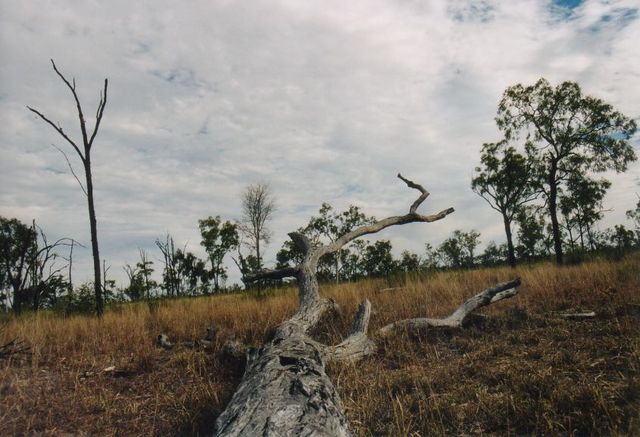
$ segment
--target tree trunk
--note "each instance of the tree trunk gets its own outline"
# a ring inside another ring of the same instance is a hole
[[[508,262],[511,267],[514,268],[516,267],[516,263],[515,252],[513,244],[512,234],[511,227],[511,222],[505,213],[503,215],[503,219],[506,236],[507,240],[508,258]]]
[[[94,202],[90,155],[88,149],[85,149],[85,161],[83,162],[85,171],[90,227],[93,260],[94,272],[94,289],[96,304],[96,313],[100,318],[103,314],[104,310],[103,294],[102,292],[101,269],[98,245],[97,230],[97,225]]]
[[[324,310],[320,305],[310,311],[302,310],[278,328],[273,340],[258,350],[248,353],[246,368],[242,381],[226,409],[216,420],[216,436],[229,436],[260,435],[264,436],[307,435],[347,436],[351,434],[338,393],[325,371],[327,356],[325,346],[314,341],[306,335],[307,330],[317,321],[318,317]],[[321,306],[330,307],[327,300]],[[306,282],[301,279],[301,286]]]
[[[511,222],[505,213],[502,216],[504,224],[504,231],[507,236],[507,260],[509,261],[509,265],[514,269],[516,265],[516,255],[515,250],[513,247],[513,236],[511,233]]]
[[[557,162],[553,158],[550,165],[550,169],[548,177],[549,189],[549,210],[551,221],[555,255],[557,264],[562,265],[564,261],[563,256],[562,243],[560,229],[557,214],[557,183],[556,179],[557,169]]]

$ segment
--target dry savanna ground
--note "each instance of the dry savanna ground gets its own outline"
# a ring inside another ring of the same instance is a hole
[[[419,316],[444,316],[469,296],[492,284],[518,276],[522,278],[521,295],[482,310],[487,317],[462,330],[432,331],[418,338],[400,334],[380,344],[378,353],[357,364],[333,365],[328,370],[342,397],[350,423],[358,435],[527,434],[640,435],[640,256],[636,254],[617,262],[599,261],[559,268],[550,264],[460,272],[448,272],[406,279],[399,289],[385,290],[389,285],[377,280],[323,287],[322,293],[337,300],[341,310],[323,324],[320,335],[324,342],[338,342],[347,332],[358,303],[367,296],[373,304],[371,332],[393,320]],[[44,313],[8,320],[0,334],[0,344],[16,336],[30,346],[32,354],[0,362],[0,427],[3,435],[157,435],[210,434],[216,417],[230,398],[243,372],[243,360],[224,353],[223,344],[231,338],[249,345],[259,345],[276,325],[296,310],[295,289],[291,288],[262,296],[232,295],[124,305],[107,311],[103,320],[82,316],[63,318]],[[215,325],[219,331],[211,349],[177,346],[168,351],[155,346],[154,337],[165,331],[174,342],[202,338],[208,325]],[[557,311],[595,310],[596,318],[575,321],[557,316]]]

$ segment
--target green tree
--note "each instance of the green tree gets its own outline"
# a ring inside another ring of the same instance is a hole
[[[507,145],[506,140],[496,143],[487,143],[483,145],[481,152],[481,166],[475,167],[475,173],[471,184],[472,190],[484,199],[491,207],[502,215],[507,242],[507,254],[508,262],[513,267],[517,266],[511,226],[515,216],[524,204],[535,199],[539,193],[530,180],[530,165],[525,156],[517,152],[515,148]]]
[[[605,179],[595,180],[575,173],[568,176],[565,189],[559,194],[559,204],[570,246],[575,250],[575,244],[579,240],[581,250],[585,251],[585,240],[587,240],[592,251],[595,247],[592,229],[594,224],[602,218],[603,214],[602,203],[607,190],[612,184]]]
[[[348,209],[338,213],[329,203],[323,203],[316,216],[312,216],[306,226],[296,231],[304,234],[315,244],[329,244],[356,228],[376,221],[373,217],[367,217],[356,205],[350,205]],[[353,242],[347,247],[343,248],[335,253],[326,256],[319,262],[317,275],[320,279],[327,280],[354,279],[360,275],[359,271],[361,266],[356,265],[361,262],[362,252],[359,243]],[[278,268],[299,264],[302,260],[302,252],[290,241],[285,241],[277,254]]]
[[[438,267],[440,257],[437,249],[433,247],[430,243],[425,243],[425,250],[424,255],[421,262],[421,269],[423,270],[432,271],[437,269]]]
[[[420,270],[422,263],[420,257],[416,254],[407,250],[403,250],[401,254],[400,259],[398,262],[398,268],[405,273],[410,272],[415,272]]]
[[[450,237],[443,241],[443,243],[439,246],[438,251],[445,264],[453,268],[472,267],[475,263],[475,250],[480,242],[479,238],[480,234],[474,230],[468,232],[464,232],[460,230],[455,230]]]
[[[483,253],[480,258],[483,266],[494,266],[500,264],[505,258],[505,254],[507,253],[508,249],[505,244],[497,245],[494,241],[490,241],[486,247]]]
[[[0,216],[0,291],[6,306],[10,305],[15,313],[19,313],[28,305],[35,311],[45,306],[53,304],[59,294],[66,290],[69,284],[60,272],[67,266],[57,261],[66,259],[56,251],[61,246],[69,245],[70,238],[62,238],[50,244],[45,234],[35,223],[30,227],[15,219],[8,219]]]
[[[516,215],[516,221],[518,225],[517,237],[518,241],[517,250],[520,258],[533,259],[540,256],[545,256],[549,254],[548,247],[546,240],[545,230],[546,224],[544,216],[540,212],[540,207],[528,205],[522,208]]]
[[[181,274],[178,268],[178,263],[177,252],[173,237],[169,234],[167,234],[164,241],[156,239],[156,245],[160,250],[163,256],[164,267],[162,277],[162,282],[161,286],[167,295],[173,297],[181,295],[183,293],[182,284],[182,279]]]
[[[546,79],[540,79],[534,85],[526,86],[519,84],[507,88],[499,104],[496,122],[508,142],[524,135],[528,157],[534,165],[535,172],[544,196],[550,218],[557,264],[563,264],[563,254],[561,232],[557,213],[559,189],[564,185],[571,174],[603,171],[610,169],[620,172],[625,171],[629,163],[635,160],[636,156],[629,140],[636,130],[636,123],[598,98],[584,95],[576,82],[564,82],[553,88]]]
[[[37,235],[34,229],[25,225],[20,220],[0,217],[0,284],[5,292],[5,296],[10,300],[14,312],[19,313],[26,298],[25,293],[29,280],[29,270],[37,249]]]
[[[615,225],[613,229],[607,232],[609,241],[611,242],[614,248],[621,252],[630,249],[634,246],[635,240],[634,232],[628,229],[623,225]]]
[[[367,275],[373,277],[387,277],[397,269],[397,265],[393,258],[391,252],[392,246],[389,240],[380,240],[366,247],[363,259],[363,268]]]
[[[209,280],[206,267],[206,263],[191,252],[179,249],[176,252],[176,267],[178,274],[182,281],[181,288],[182,290],[186,290],[189,295],[196,295],[206,291]]]
[[[238,246],[239,240],[237,225],[228,221],[222,222],[220,216],[210,217],[198,221],[202,238],[201,243],[208,255],[211,266],[210,272],[214,282],[214,289],[217,294],[221,289],[221,284],[227,277],[227,270],[223,263],[225,255]]]
[[[312,240],[326,244],[332,243],[342,236],[350,232],[357,227],[372,223],[376,220],[372,217],[367,217],[356,205],[350,205],[348,209],[338,213],[329,203],[323,203],[319,211],[317,216],[313,216],[304,230],[305,235],[309,236]],[[337,283],[340,279],[340,268],[341,260],[347,257],[349,249],[348,247],[326,257],[325,263],[333,264],[334,267],[333,276]]]

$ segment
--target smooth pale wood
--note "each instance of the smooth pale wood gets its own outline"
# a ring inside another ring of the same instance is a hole
[[[424,330],[430,328],[446,327],[455,328],[461,327],[464,321],[471,313],[480,308],[504,299],[513,297],[517,295],[518,291],[516,287],[520,285],[520,279],[514,279],[514,280],[496,285],[496,286],[486,289],[470,298],[457,308],[452,314],[445,318],[440,319],[432,318],[417,318],[401,320],[387,325],[378,330],[377,335],[384,337],[389,335],[400,329],[405,329],[412,332]]]

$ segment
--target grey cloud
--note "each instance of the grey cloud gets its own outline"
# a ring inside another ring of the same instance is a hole
[[[110,78],[109,102],[94,151],[97,204],[103,255],[113,264],[113,277],[122,278],[121,264],[135,262],[138,245],[153,251],[153,241],[168,231],[198,252],[197,219],[211,215],[239,219],[239,194],[247,183],[269,181],[280,204],[273,223],[274,238],[266,257],[273,259],[287,232],[304,224],[325,200],[342,209],[353,202],[379,217],[404,212],[415,195],[394,177],[398,171],[424,184],[433,193],[423,207],[430,212],[454,205],[458,212],[441,223],[387,231],[382,237],[419,252],[426,241],[440,242],[455,227],[483,231],[483,242],[501,239],[499,219],[468,187],[481,143],[499,139],[493,120],[497,103],[505,86],[546,76],[551,80],[579,80],[586,92],[601,96],[624,111],[637,112],[638,41],[640,30],[631,1],[606,2],[588,1],[573,10],[570,20],[557,18],[546,2],[505,2],[329,1],[321,3],[291,1],[196,1],[177,7],[171,2],[53,2],[45,6],[0,0],[0,96],[0,116],[4,121],[0,137],[0,214],[38,220],[47,231],[88,241],[84,199],[61,157],[49,144],[65,146],[51,129],[28,114],[24,106],[30,103],[58,121],[77,138],[77,122],[70,95],[53,73],[47,60],[52,57],[66,74],[75,77],[87,115],[93,115],[103,77]],[[614,184],[609,200],[616,211],[626,209],[628,189],[639,168],[635,164],[626,175],[612,177]],[[76,277],[90,278],[89,251],[79,263]],[[587,31],[593,25],[601,26],[598,32]],[[600,23],[606,15],[617,18]]]

